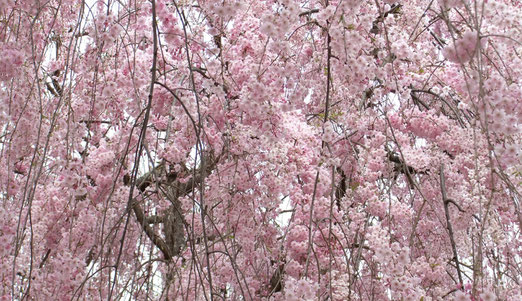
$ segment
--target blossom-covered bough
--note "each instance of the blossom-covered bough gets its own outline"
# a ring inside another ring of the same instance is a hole
[[[30,1],[0,0],[0,300],[521,300],[522,251],[520,206],[522,186],[522,5],[521,1],[451,0],[228,0]]]

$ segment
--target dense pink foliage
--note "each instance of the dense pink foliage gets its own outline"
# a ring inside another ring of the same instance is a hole
[[[515,0],[218,0],[38,1],[0,0],[0,300],[418,300],[522,300],[521,192],[522,188],[522,2]]]

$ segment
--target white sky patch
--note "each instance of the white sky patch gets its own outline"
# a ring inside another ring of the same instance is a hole
[[[309,104],[311,102],[311,98],[313,94],[313,89],[308,89],[308,92],[303,101],[304,101],[305,104]]]
[[[395,113],[396,111],[397,113],[400,108],[400,97],[395,93],[390,92],[385,96],[385,100],[387,105],[390,104],[391,106],[392,107],[387,110]]]
[[[276,219],[277,224],[281,227],[283,228],[289,225],[290,220],[293,212],[291,211],[293,208],[291,205],[291,199],[287,196],[288,197],[283,197],[281,198],[281,202],[279,206],[280,211],[282,211],[282,213],[280,213]]]

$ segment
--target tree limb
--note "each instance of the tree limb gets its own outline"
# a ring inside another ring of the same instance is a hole
[[[146,234],[151,240],[160,250],[164,254],[164,259],[169,260],[172,258],[172,254],[171,254],[169,249],[164,240],[151,228],[143,211],[136,200],[133,200],[132,208],[139,223]]]

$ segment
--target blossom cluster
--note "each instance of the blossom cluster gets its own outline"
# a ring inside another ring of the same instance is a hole
[[[444,48],[442,52],[445,58],[453,62],[458,63],[465,63],[471,60],[475,54],[478,49],[485,47],[487,40],[483,38],[481,39],[476,32],[472,31],[468,31],[463,34],[461,38],[455,40],[454,43],[449,45]]]
[[[6,81],[16,76],[19,71],[20,71],[19,67],[24,63],[24,57],[22,52],[11,45],[2,43],[0,45],[0,81]]]

